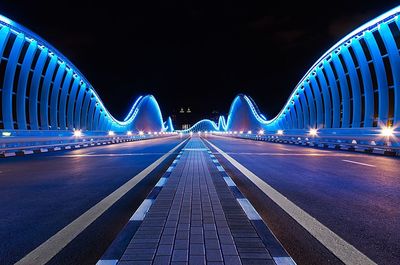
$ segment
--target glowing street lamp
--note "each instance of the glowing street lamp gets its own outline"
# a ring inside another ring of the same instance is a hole
[[[284,131],[282,130],[278,130],[277,133],[277,135],[283,135],[284,133]]]
[[[143,131],[139,131],[139,135],[142,135],[140,136],[144,135],[144,132]]]
[[[81,130],[74,130],[73,135],[76,137],[81,137],[83,135]]]
[[[2,136],[7,137],[11,136],[11,132],[2,132]]]
[[[392,137],[394,135],[394,131],[392,127],[382,127],[381,132],[380,134],[385,137]]]
[[[258,133],[260,135],[264,135],[264,130],[259,130]]]
[[[250,130],[246,133],[248,134],[252,134],[252,131]]]
[[[309,134],[311,136],[317,136],[318,132],[318,130],[316,129],[310,129]]]
[[[132,131],[127,131],[127,135],[130,136],[132,135]]]
[[[109,131],[108,134],[110,136],[114,136],[115,134],[115,132],[113,131]]]

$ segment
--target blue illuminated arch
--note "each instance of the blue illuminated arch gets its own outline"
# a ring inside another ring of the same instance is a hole
[[[314,128],[327,130],[336,129],[344,129],[348,131],[352,129],[362,129],[366,131],[374,128],[387,126],[395,128],[400,128],[400,57],[398,43],[400,43],[400,21],[398,17],[400,13],[400,5],[356,29],[347,35],[334,45],[319,58],[306,73],[295,87],[281,111],[273,118],[268,120],[261,114],[253,100],[247,95],[238,95],[233,101],[224,126],[217,126],[217,131],[240,130],[256,130],[260,128],[267,130],[295,130],[299,129],[308,130]]]
[[[147,130],[145,131],[165,131],[164,123],[158,103],[152,95],[140,96],[135,102],[123,121],[116,120],[108,111],[92,86],[73,64],[51,45],[37,35],[26,28],[5,17],[0,15],[0,64],[5,69],[3,74],[0,74],[1,94],[0,130],[15,130],[22,131],[27,130],[54,131],[73,130],[78,129],[94,131],[103,131],[112,130],[118,132]],[[168,128],[173,130],[172,121],[168,119]]]

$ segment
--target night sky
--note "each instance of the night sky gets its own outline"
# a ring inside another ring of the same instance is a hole
[[[191,107],[193,121],[201,118],[210,117],[212,110],[226,114],[235,95],[242,93],[252,96],[262,112],[269,118],[273,118],[283,106],[294,87],[312,64],[329,48],[345,35],[360,25],[396,6],[400,1],[358,1],[360,0],[304,2],[294,5],[287,1],[256,1],[108,1],[104,3],[97,1],[13,1],[0,1],[0,13],[29,28],[54,46],[73,62],[92,84],[111,113],[118,118],[123,118],[138,95],[153,94],[159,103],[164,117],[178,111],[180,107]]]

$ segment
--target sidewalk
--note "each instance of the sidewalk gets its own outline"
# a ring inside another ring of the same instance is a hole
[[[200,138],[192,138],[183,150],[182,154],[175,167],[149,209],[118,263],[122,265],[135,264],[225,264],[231,265],[242,264],[295,264],[262,221],[258,214],[247,200],[243,196]]]

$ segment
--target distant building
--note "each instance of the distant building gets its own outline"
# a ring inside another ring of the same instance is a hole
[[[178,112],[173,114],[173,121],[177,129],[182,129],[184,130],[190,128],[192,124],[191,125],[192,115],[192,111],[190,107],[180,107]]]

